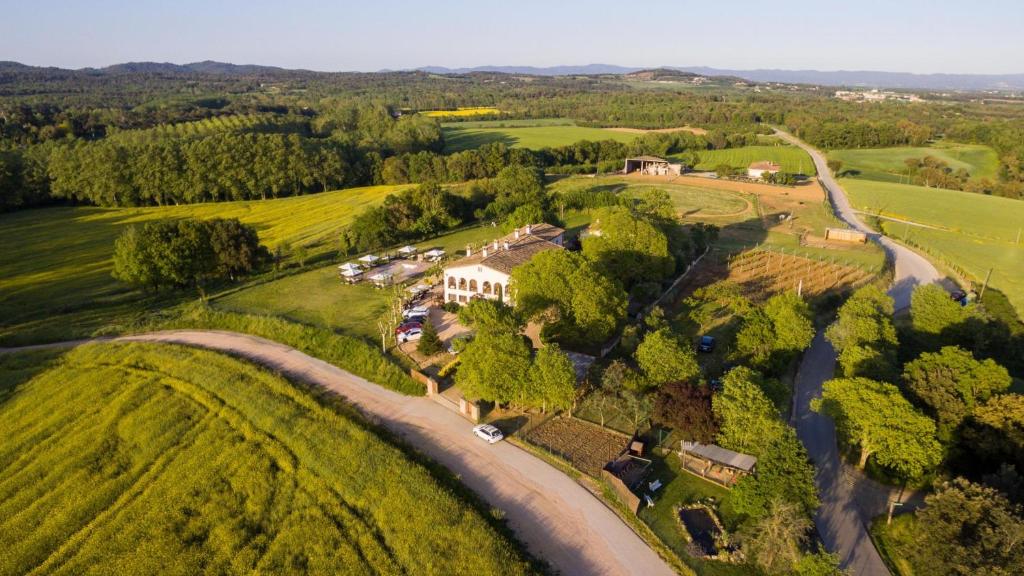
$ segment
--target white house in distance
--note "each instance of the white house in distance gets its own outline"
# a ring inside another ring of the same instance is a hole
[[[747,172],[748,177],[752,179],[761,179],[765,173],[774,174],[778,173],[781,169],[780,165],[770,161],[759,161],[749,165]]]
[[[537,253],[552,249],[563,249],[564,229],[544,223],[525,226],[500,239],[495,240],[476,252],[467,246],[467,256],[450,264],[444,271],[444,297],[446,301],[465,303],[474,298],[487,298],[509,303],[508,282],[513,268],[528,261]]]

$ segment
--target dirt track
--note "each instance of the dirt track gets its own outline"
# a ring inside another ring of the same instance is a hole
[[[400,435],[410,444],[459,476],[462,482],[481,496],[492,506],[503,511],[516,534],[532,552],[550,562],[561,574],[662,576],[675,573],[629,526],[599,500],[569,477],[531,454],[507,442],[489,445],[475,438],[471,431],[472,425],[454,412],[427,398],[405,396],[381,387],[287,346],[260,338],[231,332],[180,330],[121,337],[111,341],[175,343],[212,349],[250,360],[291,377],[315,384],[342,395],[368,417]],[[69,347],[83,342],[50,344],[43,347]]]

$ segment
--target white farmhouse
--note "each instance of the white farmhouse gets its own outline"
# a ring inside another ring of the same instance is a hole
[[[782,170],[780,165],[770,161],[759,161],[749,165],[747,172],[748,177],[752,179],[761,179],[764,173],[775,174]]]
[[[513,268],[528,261],[536,254],[546,250],[563,248],[564,229],[544,223],[524,226],[476,251],[467,247],[467,256],[446,267],[444,271],[444,296],[446,301],[465,303],[474,298],[487,298],[509,303],[508,282]]]

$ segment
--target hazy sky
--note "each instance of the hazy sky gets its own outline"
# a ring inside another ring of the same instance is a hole
[[[192,62],[206,59],[330,71],[395,69],[423,66],[530,65],[541,66],[600,63],[640,66],[670,65],[730,68],[843,69],[964,73],[1024,73],[1024,0],[697,0],[661,1],[472,0],[420,2],[396,0],[327,1],[107,0],[0,0],[0,60],[74,68],[131,61]]]

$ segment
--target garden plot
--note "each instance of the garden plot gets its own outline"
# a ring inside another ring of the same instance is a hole
[[[599,476],[602,469],[608,462],[616,458],[626,446],[629,437],[581,420],[569,417],[556,417],[549,420],[526,433],[523,438],[531,443],[560,456],[569,462],[576,468],[587,474],[595,477]]]

